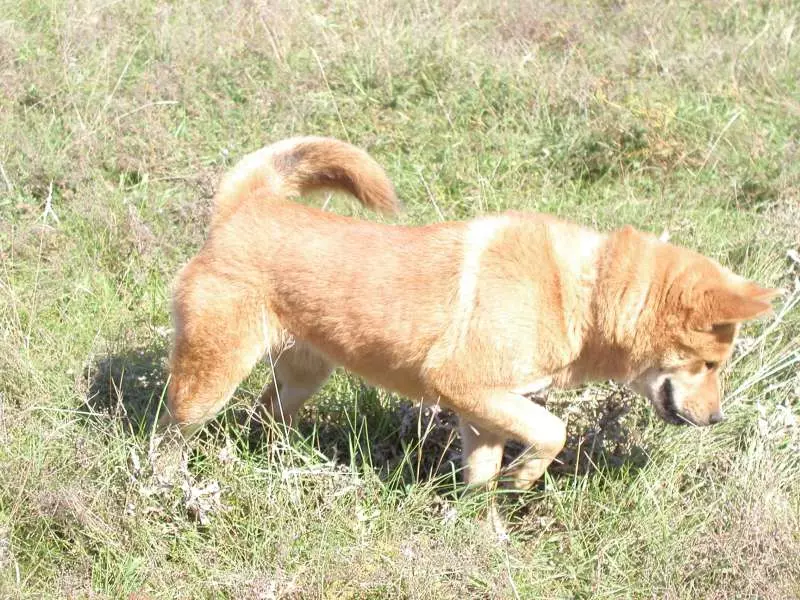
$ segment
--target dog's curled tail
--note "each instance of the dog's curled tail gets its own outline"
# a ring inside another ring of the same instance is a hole
[[[255,192],[262,190],[278,198],[288,198],[324,188],[344,191],[356,197],[365,207],[384,213],[397,213],[401,207],[393,186],[382,167],[364,151],[348,143],[333,138],[313,137],[295,137],[274,143],[244,157],[224,177],[214,200],[215,208],[214,222],[221,222],[234,212],[241,202]]]

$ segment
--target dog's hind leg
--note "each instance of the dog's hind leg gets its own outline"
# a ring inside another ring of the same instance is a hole
[[[300,341],[293,346],[283,351],[278,357],[268,356],[273,372],[273,380],[267,386],[261,395],[260,402],[273,420],[291,427],[293,418],[302,405],[323,385],[333,370],[333,365],[311,347]]]
[[[173,306],[175,337],[170,363],[170,379],[168,389],[166,410],[159,422],[160,429],[176,423],[186,437],[217,414],[229,400],[238,385],[264,354],[271,341],[271,328],[264,308],[248,294],[237,290],[226,281],[202,271],[195,276],[188,268],[179,282]]]

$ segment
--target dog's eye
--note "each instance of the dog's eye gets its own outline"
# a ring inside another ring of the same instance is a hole
[[[705,362],[705,367],[709,370],[714,370],[719,366],[719,362],[714,362],[708,361],[710,362]]]

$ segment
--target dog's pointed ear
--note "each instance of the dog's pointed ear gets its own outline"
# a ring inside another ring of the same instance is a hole
[[[702,290],[696,303],[695,324],[700,330],[711,330],[715,327],[739,323],[760,317],[772,312],[771,300],[781,294],[781,290],[764,288],[753,282],[745,282],[740,284],[725,284],[709,285]]]

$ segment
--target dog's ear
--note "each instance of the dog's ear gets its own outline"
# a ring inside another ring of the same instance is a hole
[[[698,293],[694,304],[695,312],[695,326],[701,330],[708,331],[720,326],[735,324],[754,319],[772,312],[771,300],[781,294],[781,290],[764,288],[753,282],[745,282],[740,284],[719,283],[706,285]]]

